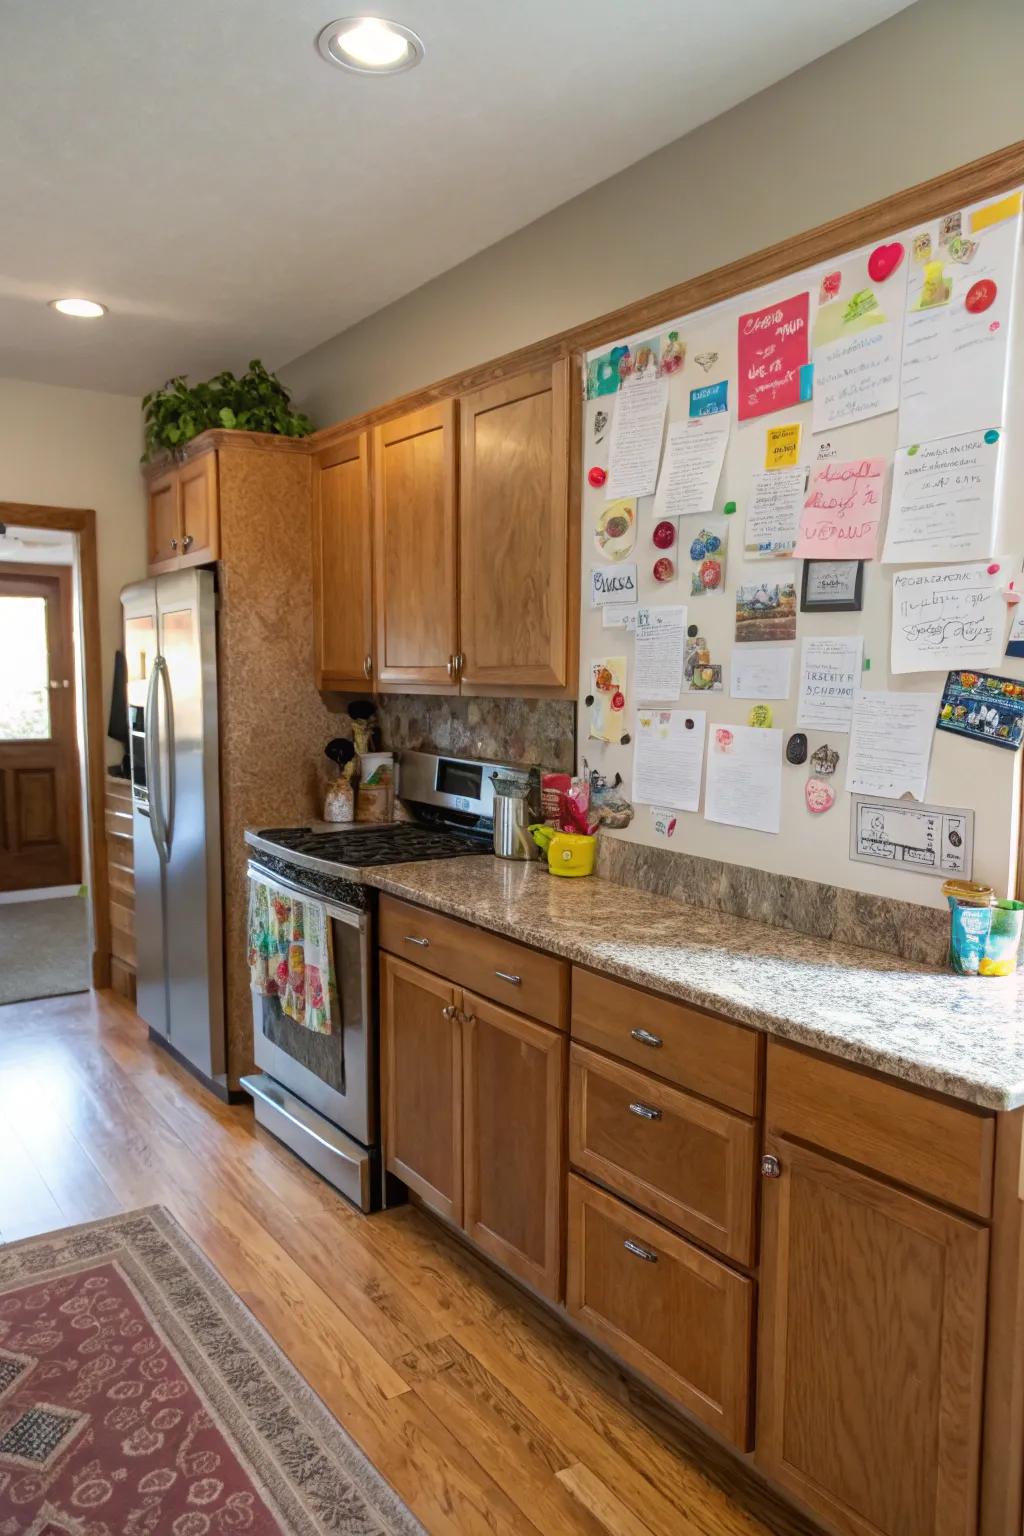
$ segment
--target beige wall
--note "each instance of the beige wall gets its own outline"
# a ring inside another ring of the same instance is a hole
[[[460,265],[280,370],[301,406],[322,426],[737,258],[1005,145],[1024,135],[1019,75],[1024,51],[1024,5],[1020,0],[920,0],[906,11]]]
[[[92,508],[96,511],[105,725],[110,693],[114,650],[120,645],[121,629],[120,588],[146,573],[144,501],[139,462],[142,445],[140,402],[134,397],[0,379],[0,501],[16,501],[47,505]],[[108,759],[116,760],[118,749],[108,742]]]

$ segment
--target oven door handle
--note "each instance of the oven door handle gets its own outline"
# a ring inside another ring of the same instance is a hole
[[[250,861],[247,867],[248,878],[259,882],[271,887],[278,886],[304,899],[321,903],[329,917],[362,932],[366,931],[369,925],[369,915],[352,908],[346,908],[333,904],[330,899],[313,889],[306,888]]]

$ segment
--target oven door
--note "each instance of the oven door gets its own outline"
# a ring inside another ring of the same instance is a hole
[[[336,1006],[331,1035],[323,1035],[305,1028],[284,1015],[278,999],[253,992],[254,1058],[260,1068],[309,1107],[365,1147],[374,1147],[378,1134],[376,1025],[372,981],[372,939],[370,914],[326,900],[322,895],[249,863],[249,880],[262,880],[324,905],[330,925],[336,988]]]

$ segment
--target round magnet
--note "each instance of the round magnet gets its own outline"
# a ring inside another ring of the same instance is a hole
[[[666,582],[673,579],[675,575],[675,567],[673,561],[666,557],[662,557],[655,562],[653,569],[653,573],[654,579],[660,582]]]
[[[599,466],[592,466],[588,472],[587,478],[589,485],[594,488],[600,488],[606,483],[607,477],[607,473],[605,469]]]
[[[699,572],[699,578],[704,588],[710,590],[718,589],[722,580],[722,569],[721,562],[716,559],[707,559],[702,562]]]
[[[629,745],[631,741],[631,737],[629,733],[624,733],[620,738],[620,745],[626,746]]]
[[[808,810],[813,814],[821,814],[829,810],[835,801],[835,792],[831,785],[820,779],[812,777],[808,779],[805,785],[805,799]]]
[[[997,288],[995,282],[990,279],[982,279],[972,285],[965,298],[965,307],[971,314],[979,314],[988,310],[994,302],[997,295]]]
[[[996,443],[999,439],[999,432],[995,429],[988,429],[984,434],[984,439],[985,443],[991,445]]]
[[[1000,570],[1000,565],[996,561],[987,566],[987,573],[994,575]]]
[[[690,624],[687,628],[687,636],[692,639],[696,638],[699,633],[699,627],[695,624]]]
[[[717,749],[723,752],[727,752],[731,750],[734,740],[734,733],[725,726],[716,728],[715,733],[715,742]]]
[[[900,266],[905,254],[905,247],[899,240],[890,243],[879,245],[870,255],[867,265],[868,273],[873,282],[883,282]]]
[[[755,728],[771,728],[773,721],[773,713],[771,707],[764,703],[759,703],[752,706],[748,715],[748,725]]]
[[[611,696],[610,706],[613,711],[620,711],[624,709],[625,705],[625,697],[621,690],[616,690]]]
[[[806,762],[808,746],[806,734],[798,732],[791,735],[787,744],[785,753],[787,761],[793,765],[800,765]]]
[[[676,536],[676,529],[674,523],[668,520],[662,520],[657,523],[653,531],[652,537],[654,545],[660,549],[668,549],[674,544]]]
[[[723,515],[731,515],[736,513],[737,509],[737,505],[735,501],[729,501],[724,504],[723,511]]]

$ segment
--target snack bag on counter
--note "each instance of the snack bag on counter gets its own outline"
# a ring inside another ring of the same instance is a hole
[[[573,777],[567,790],[560,791],[558,825],[560,831],[569,833],[590,834],[596,829],[590,822],[590,785],[588,779]]]
[[[560,799],[562,794],[570,789],[572,779],[568,773],[544,772],[541,778],[540,809],[542,821],[555,825],[560,825]]]

